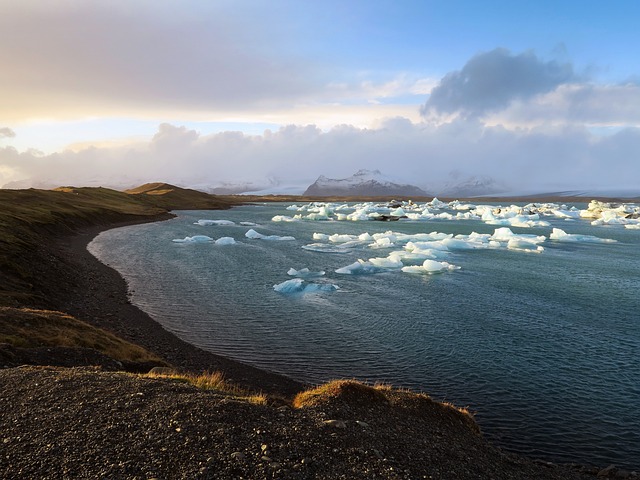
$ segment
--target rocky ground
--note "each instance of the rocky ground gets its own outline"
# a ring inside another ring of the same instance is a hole
[[[0,474],[1,478],[49,479],[107,478],[112,479],[374,479],[544,479],[565,480],[595,478],[585,469],[541,464],[505,453],[485,443],[470,417],[450,407],[431,401],[427,397],[383,388],[376,389],[346,382],[327,392],[313,396],[297,408],[281,401],[258,404],[213,391],[205,391],[175,380],[83,368],[23,367],[0,370],[1,393]]]

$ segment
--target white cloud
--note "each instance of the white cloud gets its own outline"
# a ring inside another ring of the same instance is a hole
[[[40,156],[27,152],[21,154],[10,148],[0,149],[0,166],[11,171],[10,180],[5,173],[3,181],[25,180],[20,186],[41,185],[44,181],[53,186],[62,184],[128,186],[150,181],[167,181],[187,186],[211,187],[231,183],[251,183],[259,187],[278,181],[281,188],[298,184],[301,190],[320,174],[343,179],[361,168],[377,169],[394,178],[426,188],[436,188],[447,180],[452,170],[466,175],[485,175],[506,183],[516,190],[580,189],[590,187],[633,188],[640,177],[640,165],[636,157],[640,147],[640,129],[629,128],[607,137],[593,135],[586,128],[572,127],[509,130],[500,126],[488,127],[477,121],[461,120],[438,126],[399,118],[383,122],[377,129],[361,129],[346,125],[324,132],[313,125],[284,127],[274,132],[267,131],[262,135],[246,135],[236,131],[203,136],[186,128],[163,124],[150,142],[125,147],[95,148]]]
[[[11,129],[7,127],[1,127],[0,130],[0,139],[5,138],[11,138],[15,137],[15,132]]]
[[[571,64],[552,61],[545,62],[541,60],[531,51],[515,55],[503,48],[498,48],[491,51],[476,55],[467,62],[460,71],[450,72],[441,79],[439,84],[432,90],[429,98],[422,109],[422,115],[459,113],[464,116],[481,116],[488,112],[500,110],[508,106],[513,100],[528,99],[536,95],[554,90],[557,86],[577,79]]]
[[[590,126],[640,126],[640,109],[636,106],[640,105],[640,84],[610,85],[581,84],[564,84],[550,92],[537,96],[526,101],[515,101],[505,109],[487,118],[491,123],[502,122],[512,125],[557,124],[582,124]]]

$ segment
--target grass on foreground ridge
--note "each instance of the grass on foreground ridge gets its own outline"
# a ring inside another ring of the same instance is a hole
[[[433,409],[439,410],[443,415],[450,415],[458,419],[473,431],[479,433],[479,428],[473,417],[472,413],[466,408],[461,408],[447,402],[440,402],[433,400],[428,394],[412,392],[404,389],[397,389],[385,384],[368,385],[362,382],[354,380],[334,380],[297,394],[292,403],[293,408],[301,408],[312,407],[334,402],[344,402],[349,404],[362,406],[383,405],[395,406],[418,411],[422,410]]]
[[[166,372],[157,373],[153,371],[146,374],[138,375],[143,378],[163,378],[175,381],[187,383],[203,390],[211,390],[235,397],[253,404],[258,404],[262,405],[267,404],[268,400],[267,395],[260,393],[255,394],[226,381],[222,372],[218,371],[198,374],[186,373],[179,373],[168,368]]]
[[[116,360],[123,362],[152,362],[158,364],[166,364],[161,359],[139,346],[126,341],[104,330],[92,326],[69,315],[61,312],[23,308],[0,307],[0,343],[6,343],[19,348],[56,347],[77,347],[94,349]]]

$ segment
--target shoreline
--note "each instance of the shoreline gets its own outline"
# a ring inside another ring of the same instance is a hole
[[[158,356],[177,369],[191,372],[222,371],[226,379],[250,390],[279,395],[292,396],[304,389],[306,385],[283,375],[258,368],[199,348],[180,339],[143,311],[129,302],[127,282],[114,268],[102,263],[88,251],[87,246],[100,232],[120,227],[170,219],[161,218],[157,220],[145,219],[138,221],[118,222],[107,225],[85,228],[75,234],[60,236],[54,240],[52,247],[60,257],[74,269],[79,284],[78,288],[63,292],[57,299],[59,303],[56,308],[92,325],[109,331],[126,340],[143,347]]]

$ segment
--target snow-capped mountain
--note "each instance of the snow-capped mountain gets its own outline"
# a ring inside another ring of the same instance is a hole
[[[508,191],[508,187],[501,183],[490,177],[482,176],[484,177],[470,177],[465,180],[447,184],[436,194],[441,197],[472,197],[495,194],[500,194]]]
[[[304,195],[315,196],[424,196],[429,196],[429,194],[416,186],[407,184],[400,184],[389,181],[379,170],[370,171],[363,168],[350,177],[343,179],[331,179],[322,175],[312,184],[305,190]]]

